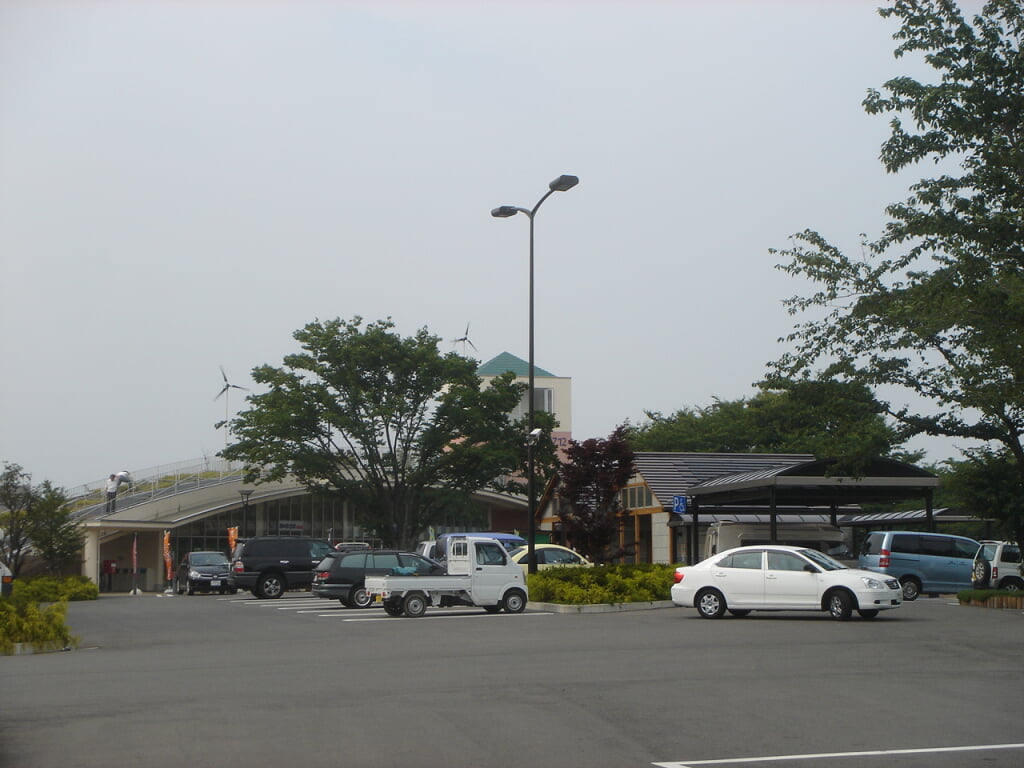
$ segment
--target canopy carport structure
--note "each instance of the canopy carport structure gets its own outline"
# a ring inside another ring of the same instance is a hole
[[[687,488],[690,544],[690,563],[695,562],[699,520],[702,510],[709,512],[715,507],[738,506],[763,508],[769,519],[771,541],[777,541],[777,519],[780,507],[829,508],[831,525],[839,525],[839,507],[869,503],[887,503],[921,499],[924,503],[927,530],[934,530],[933,492],[940,482],[939,478],[924,469],[891,459],[878,458],[873,460],[856,476],[833,474],[838,462],[832,459],[806,461],[737,474],[721,475]]]

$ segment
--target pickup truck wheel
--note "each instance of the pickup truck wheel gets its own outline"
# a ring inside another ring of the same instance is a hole
[[[519,589],[512,589],[507,592],[504,598],[503,603],[504,610],[509,613],[520,613],[524,611],[526,607],[527,601],[526,595]]]
[[[404,598],[403,605],[403,610],[406,615],[413,618],[422,616],[425,613],[427,605],[425,597],[421,594],[417,593],[411,593]]]
[[[401,601],[389,599],[389,600],[384,601],[383,606],[385,612],[390,616],[397,617],[402,615],[403,609]]]
[[[257,598],[264,599],[275,599],[281,597],[285,589],[285,583],[283,577],[275,573],[269,573],[261,576],[257,582],[254,592]]]
[[[372,597],[367,591],[364,585],[360,585],[352,588],[349,597],[349,605],[351,608],[362,609],[370,607],[373,601]]]

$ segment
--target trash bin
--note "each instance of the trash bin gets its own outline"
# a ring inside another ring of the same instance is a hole
[[[0,563],[0,596],[6,597],[11,594],[13,586],[13,578],[11,572],[4,564]]]

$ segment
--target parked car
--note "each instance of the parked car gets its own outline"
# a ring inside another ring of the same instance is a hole
[[[941,533],[906,531],[882,531],[868,533],[861,546],[858,563],[861,568],[886,574],[897,578],[902,586],[904,599],[908,601],[915,600],[922,592],[930,594],[949,593],[971,588],[974,558],[980,546],[978,541],[965,537]]]
[[[223,553],[214,551],[201,551],[186,554],[177,569],[174,581],[174,591],[178,594],[192,595],[196,592],[217,592],[224,594],[237,592],[237,588],[231,568],[231,563]]]
[[[236,584],[239,588],[251,590],[256,597],[262,599],[277,599],[288,589],[307,588],[312,584],[314,569],[328,553],[335,552],[327,541],[301,536],[265,536],[250,539],[236,547],[232,568]]]
[[[702,618],[720,618],[727,612],[740,618],[755,610],[787,611],[794,610],[827,611],[837,620],[848,620],[855,609],[865,619],[874,618],[880,611],[899,607],[903,601],[900,585],[895,578],[885,577],[873,572],[848,568],[833,558],[814,549],[775,545],[738,547],[715,555],[695,565],[677,568],[670,596],[675,606],[695,607]]]
[[[992,588],[1013,591],[1021,591],[1024,587],[1024,580],[1021,568],[1022,564],[1021,549],[1017,544],[1005,541],[987,541],[982,541],[973,563],[972,574],[972,585],[978,589]]]
[[[372,601],[365,588],[365,576],[406,575],[439,575],[445,573],[445,568],[438,563],[416,554],[394,550],[375,550],[370,552],[358,551],[329,553],[315,569],[312,585],[313,594],[324,599],[337,599],[348,608],[367,608]]]
[[[535,544],[535,552],[538,570],[569,566],[590,567],[594,565],[591,561],[569,548],[553,544]],[[528,568],[528,546],[519,546],[510,550],[509,554],[513,561],[522,565],[525,572]]]

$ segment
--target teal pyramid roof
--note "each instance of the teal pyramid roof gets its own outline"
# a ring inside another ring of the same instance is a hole
[[[481,364],[477,372],[479,376],[498,376],[511,370],[516,376],[529,377],[529,362],[509,353],[504,352],[485,363]],[[555,375],[534,364],[534,375],[544,377],[555,377]]]

